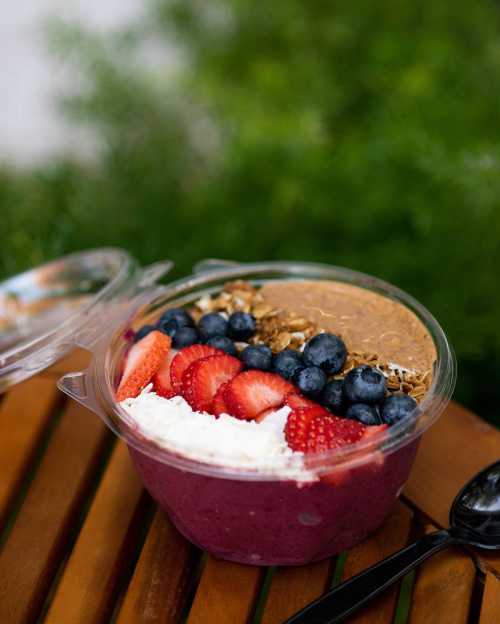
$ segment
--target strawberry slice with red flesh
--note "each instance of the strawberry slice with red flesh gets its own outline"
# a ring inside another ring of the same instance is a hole
[[[172,388],[175,394],[182,394],[182,379],[185,372],[193,362],[206,357],[214,355],[223,354],[224,352],[213,347],[199,344],[195,344],[181,349],[174,358],[171,364],[170,372]]]
[[[212,355],[194,362],[188,367],[183,376],[182,393],[184,397],[194,410],[199,411],[209,411],[220,386],[228,382],[240,372],[243,366],[242,362],[238,359],[232,356],[225,354],[220,355]]]
[[[171,344],[171,338],[159,331],[152,331],[146,336],[131,347],[125,365],[122,377],[116,393],[116,400],[119,402],[128,398],[136,397],[143,388],[149,383],[160,368],[168,354]]]
[[[276,374],[254,370],[250,370],[239,374],[228,384],[224,394],[224,398],[231,414],[240,419],[252,420],[269,408],[276,408],[284,404],[285,397],[294,390],[294,386]]]
[[[157,395],[166,398],[171,398],[176,395],[171,383],[171,364],[178,351],[172,348],[167,355],[160,368],[152,378],[153,388]]]
[[[211,413],[217,417],[224,413],[225,414],[230,414],[229,408],[225,402],[224,395],[228,382],[221,384],[215,395],[213,400],[212,405],[209,411]]]
[[[285,404],[293,410],[298,408],[307,407],[317,407],[319,404],[307,398],[302,395],[294,392],[287,396],[285,400]]]

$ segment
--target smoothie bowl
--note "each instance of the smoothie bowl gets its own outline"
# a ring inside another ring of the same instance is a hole
[[[442,330],[431,314],[407,294],[373,277],[327,265],[276,262],[244,265],[204,263],[189,277],[167,285],[143,290],[125,316],[110,314],[113,327],[92,338],[92,363],[87,371],[68,374],[60,380],[60,389],[98,413],[115,434],[124,440],[146,488],[187,539],[217,557],[254,565],[297,565],[325,558],[351,547],[377,528],[390,512],[409,475],[422,433],[439,416],[449,400],[455,381],[455,357]]]

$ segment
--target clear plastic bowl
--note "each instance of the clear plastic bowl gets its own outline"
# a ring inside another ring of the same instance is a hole
[[[217,557],[248,564],[265,565],[297,565],[325,558],[352,547],[377,528],[390,512],[409,475],[422,433],[434,422],[449,401],[455,382],[455,357],[443,331],[429,312],[409,295],[381,280],[342,268],[317,264],[286,262],[238,265],[205,262],[189,277],[145,293],[129,308],[126,319],[119,315],[103,336],[93,341],[91,346],[94,356],[88,370],[67,375],[60,380],[61,389],[99,414],[110,428],[128,444],[131,456],[147,490],[170,517],[180,532],[196,545]],[[399,302],[413,311],[426,327],[435,344],[437,356],[431,389],[414,413],[386,431],[354,444],[314,456],[308,462],[308,469],[315,477],[311,480],[294,480],[292,467],[286,459],[275,460],[257,469],[233,468],[187,457],[161,447],[140,435],[127,414],[114,400],[114,390],[120,374],[124,353],[128,346],[127,331],[157,318],[169,307],[190,304],[203,295],[218,292],[227,280],[244,279],[259,285],[269,280],[330,280],[350,283],[376,292]]]

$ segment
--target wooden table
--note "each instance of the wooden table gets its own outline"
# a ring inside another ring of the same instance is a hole
[[[258,568],[217,561],[185,542],[142,489],[122,442],[118,442],[95,415],[59,394],[54,383],[62,371],[79,369],[85,356],[78,352],[42,374],[11,389],[0,401],[0,624],[43,622],[48,624],[141,623],[236,624],[247,623],[277,624],[340,580],[345,579],[406,544],[417,535],[446,525],[449,506],[459,487],[480,468],[500,458],[500,432],[454,403],[426,435],[410,480],[391,517],[377,533],[351,551],[333,559],[298,568]],[[469,622],[500,623],[500,555],[450,550],[434,557],[351,621],[374,624],[394,622],[456,624]]]

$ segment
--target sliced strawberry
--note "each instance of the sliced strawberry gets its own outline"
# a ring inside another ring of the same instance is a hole
[[[220,386],[228,382],[240,372],[243,365],[240,360],[232,356],[225,354],[220,355],[213,355],[196,361],[191,364],[185,372],[183,376],[182,393],[184,397],[194,410],[201,411],[208,411],[211,407],[215,396]]]
[[[224,396],[225,400],[233,415],[238,418],[249,420],[255,419],[264,410],[281,406],[288,394],[293,391],[294,386],[277,374],[255,370],[248,370],[235,377],[227,387]]]
[[[298,408],[307,407],[315,407],[319,404],[307,398],[302,395],[295,392],[291,392],[285,399],[285,404],[289,406],[293,410]]]
[[[177,394],[181,394],[182,388],[182,378],[184,373],[193,362],[199,359],[213,355],[221,354],[224,352],[209,346],[199,344],[195,344],[181,349],[174,358],[171,365],[171,383],[173,391]]]
[[[315,407],[298,408],[289,414],[285,428],[285,437],[289,446],[292,450],[307,453],[315,453],[322,452],[356,442],[362,438],[367,428],[357,421],[338,417],[331,414],[325,409],[320,406]]]
[[[290,448],[295,451],[306,452],[308,444],[310,423],[315,417],[329,417],[330,415],[326,409],[318,405],[311,407],[300,407],[293,410],[288,416],[284,431],[287,443]]]
[[[136,397],[143,388],[149,383],[164,361],[170,349],[171,343],[170,337],[158,331],[153,331],[131,347],[125,365],[123,375],[116,393],[116,400],[121,401],[127,398]]]
[[[224,398],[224,394],[227,384],[227,382],[221,385],[218,389],[215,395],[209,412],[216,416],[218,416],[223,413],[226,414],[230,414],[229,409],[225,402]]]
[[[152,378],[153,388],[158,395],[167,398],[171,398],[176,394],[172,387],[170,374],[171,364],[178,351],[172,348],[167,355],[160,368]]]

